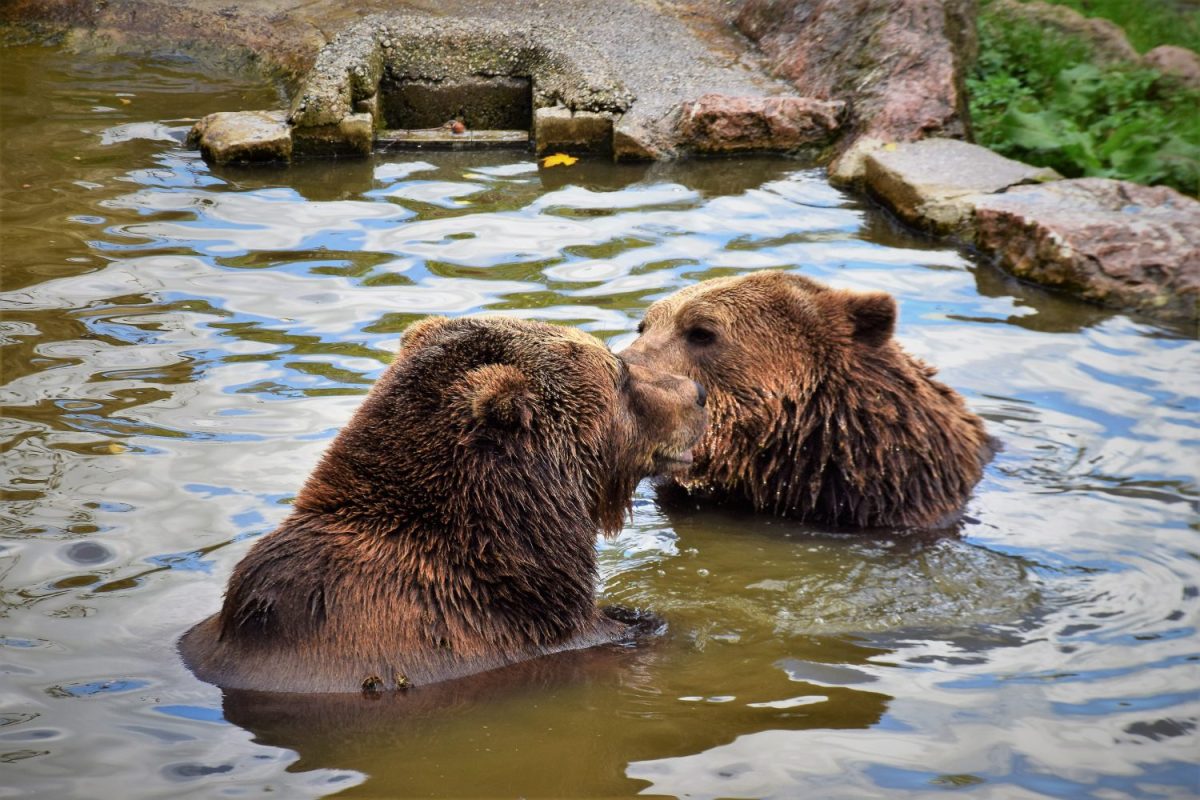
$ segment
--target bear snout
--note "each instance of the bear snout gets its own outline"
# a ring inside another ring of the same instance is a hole
[[[707,429],[708,413],[705,407],[707,402],[707,391],[700,383],[681,376],[670,375],[674,385],[672,395],[684,401],[677,406],[677,413],[671,415],[663,429],[671,433],[657,453],[659,473],[681,475],[689,472],[694,463],[693,450],[699,443]]]
[[[693,463],[692,450],[700,441],[707,427],[707,392],[701,384],[689,378],[627,361],[626,365],[630,376],[632,410],[640,431],[639,435],[654,465],[650,468],[654,474],[680,474],[690,469]]]

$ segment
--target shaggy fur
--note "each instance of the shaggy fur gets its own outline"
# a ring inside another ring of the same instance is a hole
[[[710,427],[696,453],[695,469],[680,484],[693,493],[790,518],[843,527],[939,527],[953,523],[995,449],[993,440],[956,392],[934,379],[935,369],[906,354],[892,339],[897,307],[891,295],[835,290],[797,275],[769,271],[702,282],[651,305],[639,330],[642,335],[621,356],[624,360],[686,375],[700,382],[709,392]]]
[[[594,534],[619,530],[636,483],[644,476],[685,465],[705,423],[700,390],[692,381],[622,364],[593,338],[572,329],[500,318],[430,319],[410,327],[396,362],[386,371],[305,484],[284,524],[257,543],[234,570],[221,611],[187,632],[179,645],[185,661],[200,678],[227,688],[301,692],[381,691],[455,678],[540,655],[618,640],[629,634],[626,624],[599,612],[594,603]]]

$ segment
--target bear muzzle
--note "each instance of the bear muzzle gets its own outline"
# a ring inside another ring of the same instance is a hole
[[[687,472],[693,464],[692,450],[699,442],[707,426],[707,391],[698,383],[686,377],[625,359],[622,355],[617,355],[626,370],[630,413],[638,432],[634,438],[647,460],[647,474],[676,475]]]

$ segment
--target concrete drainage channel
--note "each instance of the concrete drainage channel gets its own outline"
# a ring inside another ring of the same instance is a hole
[[[203,118],[188,137],[207,159],[218,164],[287,161],[299,156],[366,156],[372,149],[533,147],[538,153],[563,148],[575,152],[612,153],[614,121],[632,105],[632,95],[603,68],[602,58],[574,58],[552,45],[560,36],[551,25],[513,33],[483,20],[432,20],[375,14],[346,29],[321,51],[288,110],[222,112]]]
[[[528,77],[474,77],[464,80],[426,81],[392,81],[385,77],[378,90],[382,128],[375,131],[375,146],[384,149],[403,149],[427,147],[457,149],[466,148],[529,147],[533,128],[532,83]]]

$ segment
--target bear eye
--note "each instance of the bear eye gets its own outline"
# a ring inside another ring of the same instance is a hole
[[[636,332],[639,334],[643,334],[645,330],[645,320],[639,322],[636,328]]]
[[[688,343],[699,346],[704,346],[712,344],[716,338],[716,333],[707,328],[695,326],[686,330],[684,335]]]

